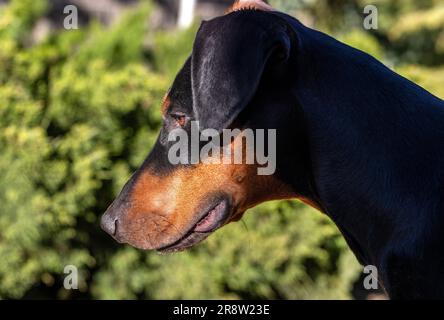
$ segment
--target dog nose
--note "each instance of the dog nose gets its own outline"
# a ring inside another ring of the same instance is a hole
[[[118,219],[112,215],[108,213],[106,213],[102,216],[101,221],[101,228],[106,232],[112,236],[115,236],[117,231],[117,229]]]

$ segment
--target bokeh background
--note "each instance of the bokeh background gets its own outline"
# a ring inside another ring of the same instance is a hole
[[[362,270],[332,222],[322,214],[296,201],[269,202],[249,211],[240,222],[228,225],[211,236],[206,242],[187,252],[174,255],[160,255],[117,244],[98,227],[100,217],[133,171],[139,166],[155,141],[160,123],[160,101],[189,52],[200,19],[222,14],[231,1],[197,1],[194,11],[194,22],[189,25],[178,0],[164,1],[72,0],[0,0],[0,298],[117,299],[227,298],[254,299],[336,299],[365,298],[368,294],[361,289]],[[306,24],[328,33],[373,55],[398,72],[418,83],[440,97],[444,97],[444,1],[438,0],[270,0],[272,5],[297,17]],[[79,30],[63,29],[63,6],[74,3],[79,9]],[[366,31],[362,26],[364,6],[368,4],[376,5],[379,12],[379,29]],[[64,269],[65,265],[76,265],[80,271],[79,290],[63,289]]]

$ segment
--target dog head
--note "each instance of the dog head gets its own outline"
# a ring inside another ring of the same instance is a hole
[[[192,53],[176,77],[162,104],[163,126],[155,145],[142,165],[134,174],[102,218],[102,227],[117,240],[144,249],[156,249],[163,252],[183,250],[201,241],[212,232],[231,221],[240,219],[245,210],[267,200],[296,197],[293,178],[299,175],[291,169],[303,160],[297,154],[302,147],[299,143],[302,134],[291,88],[295,81],[294,76],[293,56],[297,46],[296,38],[285,22],[271,13],[271,7],[261,1],[237,1],[226,15],[202,23],[196,35]],[[258,174],[263,164],[256,157],[246,164],[253,142],[253,150],[258,144],[258,138],[262,138],[262,151],[275,152],[275,169],[267,174]],[[224,129],[233,129],[234,135],[227,141],[214,138],[223,136]],[[253,140],[247,147],[247,132],[253,133]],[[275,131],[275,141],[267,139],[267,133]],[[171,159],[171,155],[176,155],[177,151],[182,151],[178,161]],[[232,161],[238,150],[243,161]],[[220,150],[229,150],[231,161],[225,161],[226,153]],[[205,142],[212,140],[213,144],[210,153]],[[173,136],[182,138],[179,146]]]

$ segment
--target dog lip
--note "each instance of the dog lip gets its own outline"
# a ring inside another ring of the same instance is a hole
[[[198,232],[211,232],[222,225],[225,221],[227,217],[228,213],[228,204],[226,200],[222,200],[215,206],[204,215],[194,226],[193,231]]]
[[[190,247],[202,241],[211,233],[222,226],[229,218],[231,210],[228,199],[224,198],[209,210],[198,220],[184,236],[172,243],[155,249],[161,253],[180,251]]]
[[[197,244],[202,241],[212,233],[210,232],[205,232],[207,233],[190,231],[184,236],[177,241],[169,245],[159,248],[156,249],[157,252],[162,254],[176,252],[185,250]]]

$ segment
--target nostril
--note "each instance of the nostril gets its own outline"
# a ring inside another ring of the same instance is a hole
[[[114,231],[113,235],[116,235],[118,228],[118,219],[115,219],[114,224]]]
[[[110,215],[105,213],[102,217],[101,222],[101,228],[109,234],[113,236],[115,236],[117,231],[118,221],[118,219]]]

